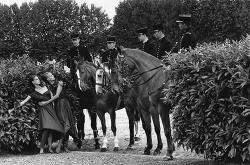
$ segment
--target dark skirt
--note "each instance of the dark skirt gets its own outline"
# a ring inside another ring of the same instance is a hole
[[[65,134],[65,132],[62,125],[59,120],[55,111],[52,103],[50,103],[44,106],[41,106],[39,109],[39,121],[38,130],[41,131],[45,129],[48,129],[54,131],[58,134],[58,137],[63,134]]]
[[[60,122],[63,126],[64,132],[66,133],[70,130],[77,138],[77,131],[75,126],[75,122],[71,108],[70,104],[67,98],[58,98],[55,103],[55,107],[56,113],[58,117]]]

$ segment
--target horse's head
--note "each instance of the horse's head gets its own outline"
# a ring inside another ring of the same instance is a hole
[[[97,95],[98,94],[103,94],[104,92],[105,91],[110,90],[111,86],[111,71],[107,66],[106,64],[103,65],[98,67],[96,71],[96,82],[95,87]]]
[[[80,79],[79,84],[80,88],[84,91],[89,89],[93,87],[94,87],[95,81],[95,74],[96,70],[95,65],[89,62],[85,61],[83,62],[82,62],[78,65],[79,75],[79,81]]]
[[[95,85],[96,93],[99,94],[103,93],[104,78],[104,69],[100,67],[100,69],[99,67],[96,71],[96,84]]]
[[[165,81],[165,77],[163,73],[163,64],[160,60],[153,56],[145,52],[135,49],[126,49],[128,48],[121,50],[121,54],[118,58],[119,68],[119,72],[124,80],[126,80],[130,83],[133,84],[134,87],[139,86],[143,86],[146,90],[147,88],[149,93],[163,85],[164,81]]]

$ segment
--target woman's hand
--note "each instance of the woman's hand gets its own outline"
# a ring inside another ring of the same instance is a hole
[[[40,106],[44,106],[48,104],[47,101],[43,101],[38,103]]]

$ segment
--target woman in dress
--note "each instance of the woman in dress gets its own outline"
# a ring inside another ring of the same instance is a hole
[[[59,139],[59,142],[55,152],[59,153],[61,151],[60,150],[62,142],[62,138],[65,132],[64,131],[63,127],[58,118],[55,110],[51,101],[45,104],[41,105],[40,103],[51,99],[51,93],[46,86],[41,85],[41,82],[37,75],[31,75],[29,78],[29,82],[34,88],[33,92],[31,92],[21,103],[20,101],[20,106],[24,105],[27,102],[31,99],[32,99],[38,103],[39,107],[39,122],[38,129],[42,134],[40,144],[40,154],[44,153],[44,147],[47,140],[48,140],[49,152],[53,154],[52,145],[52,137],[54,141],[55,140]]]
[[[65,134],[66,132],[63,142],[63,146],[65,151],[68,152],[67,146],[69,137],[69,135],[73,137],[75,143],[76,142],[77,143],[77,147],[80,148],[81,148],[82,144],[82,142],[79,138],[77,132],[74,119],[71,108],[68,98],[68,94],[66,92],[66,87],[62,81],[58,81],[51,72],[48,72],[44,73],[44,80],[47,84],[47,85],[52,92],[54,96],[50,101],[56,100],[53,102],[56,104],[54,104],[57,115],[60,121],[64,128]]]

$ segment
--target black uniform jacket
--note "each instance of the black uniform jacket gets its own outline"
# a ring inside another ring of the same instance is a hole
[[[149,54],[153,55],[154,57],[156,52],[155,51],[155,46],[152,42],[148,40],[147,42],[143,43],[142,42],[139,48],[141,50],[148,53]]]
[[[74,81],[75,80],[77,83],[76,68],[77,66],[75,65],[74,60],[79,61],[77,62],[83,61],[87,61],[92,62],[92,59],[90,54],[87,48],[87,47],[80,45],[77,47],[73,47],[68,51],[68,55],[66,63],[68,64],[66,64],[70,69],[71,75]]]
[[[109,68],[113,68],[115,63],[115,61],[119,52],[120,52],[120,48],[116,47],[115,49],[109,49],[104,52],[101,56],[101,63],[107,63]]]
[[[155,57],[159,58],[157,59],[162,59],[162,55],[163,56],[166,54],[165,51],[168,52],[171,50],[172,46],[169,40],[164,36],[161,40],[159,40],[156,51],[156,53]]]
[[[194,49],[196,46],[197,42],[195,37],[190,31],[186,31],[186,32],[182,34],[179,40],[175,46],[172,50],[172,52],[173,52],[177,53],[180,49],[184,49],[189,50],[190,48]]]

